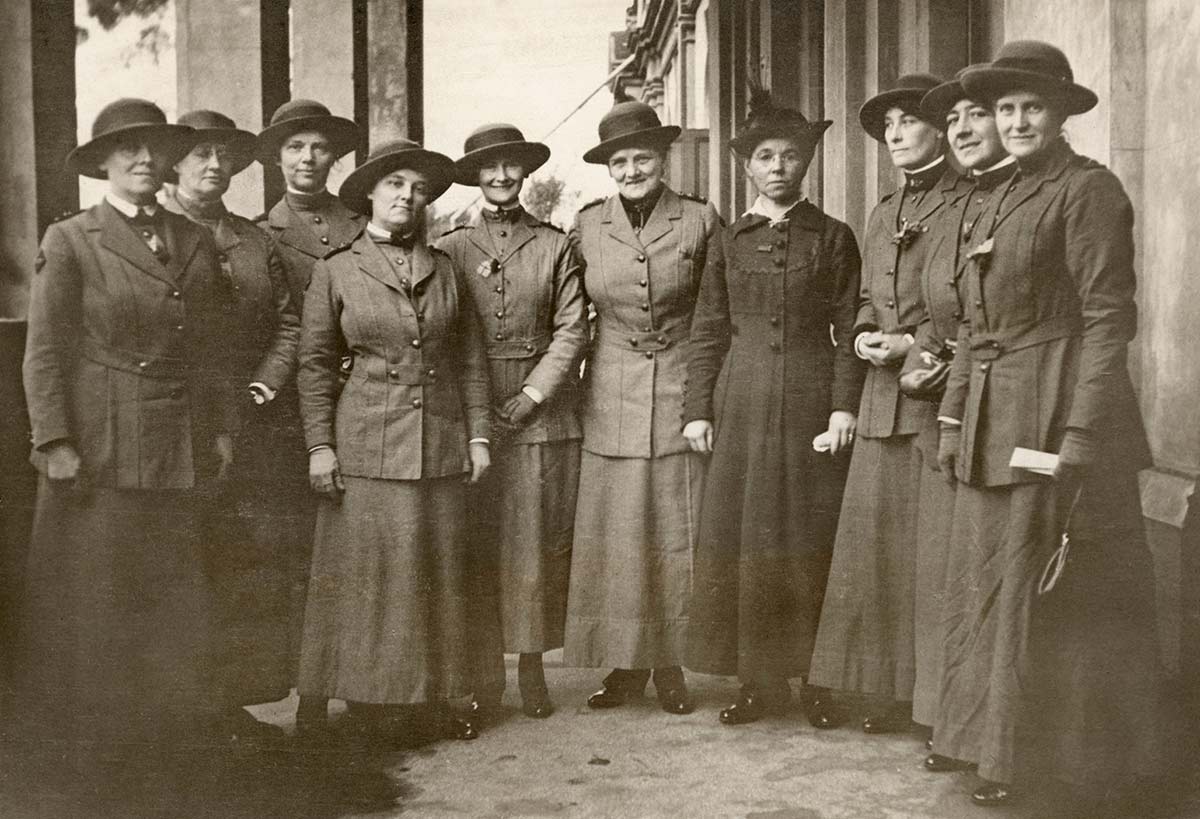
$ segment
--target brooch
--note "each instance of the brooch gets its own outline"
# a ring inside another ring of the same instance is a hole
[[[482,277],[487,278],[491,275],[500,271],[500,263],[495,259],[489,259],[481,262],[476,269],[476,273]]]
[[[911,245],[914,240],[921,234],[928,231],[928,227],[919,222],[911,223],[905,217],[901,222],[900,228],[892,237],[892,243],[904,249]]]
[[[978,245],[971,249],[967,255],[967,259],[980,260],[989,257],[992,253],[994,245],[993,237],[989,237]]]

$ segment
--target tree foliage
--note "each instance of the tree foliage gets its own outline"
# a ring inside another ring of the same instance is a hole
[[[134,16],[146,18],[158,12],[166,6],[169,0],[88,0],[88,14],[97,20],[103,29],[110,30],[127,17]]]
[[[531,178],[527,180],[524,191],[523,202],[525,209],[536,218],[544,222],[551,222],[553,214],[563,200],[565,181],[554,176]]]

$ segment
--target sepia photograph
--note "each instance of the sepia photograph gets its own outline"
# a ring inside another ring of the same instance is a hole
[[[1200,336],[1200,3],[1177,0],[0,0],[0,630],[0,817],[15,819],[356,819],[360,817],[874,819],[1200,819],[1200,359],[1188,339]]]

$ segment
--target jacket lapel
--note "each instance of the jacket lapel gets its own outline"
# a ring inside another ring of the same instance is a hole
[[[495,251],[489,245],[483,235],[483,233],[486,229],[482,224],[482,217],[477,215],[474,221],[466,228],[467,236],[470,241],[487,259],[491,259],[495,257]]]
[[[278,232],[277,237],[278,241],[314,258],[323,258],[330,248],[322,244],[317,237],[299,217],[288,206],[286,200],[282,199],[269,211],[268,225]]]
[[[919,202],[909,222],[922,222],[930,217],[949,201],[954,192],[959,176],[947,163],[946,170],[930,192]]]
[[[677,195],[669,188],[664,188],[640,234],[641,244],[646,248],[669,233],[673,228],[674,222],[682,218],[682,205]]]
[[[510,258],[523,246],[534,239],[534,234],[530,222],[534,225],[540,224],[530,215],[525,213],[514,223],[511,232],[510,239],[500,260],[503,264]]]
[[[375,279],[394,291],[404,295],[404,291],[400,284],[398,276],[382,252],[371,238],[365,234],[352,244],[352,251],[356,257],[359,269],[367,275]]]
[[[644,246],[633,229],[624,209],[620,203],[619,196],[614,195],[608,199],[604,206],[604,212],[601,222],[607,225],[607,232],[613,239],[639,251],[644,250]]]
[[[330,245],[324,248],[320,255],[326,255],[332,250],[347,246],[352,243],[359,233],[364,229],[366,218],[352,212],[338,201],[335,207],[331,209],[328,217]]]
[[[167,242],[170,258],[165,266],[174,280],[180,283],[185,277],[189,266],[197,251],[200,241],[200,232],[203,228],[186,220],[186,217],[169,215],[164,218],[164,231],[167,236]]]
[[[436,269],[436,263],[432,252],[423,241],[418,240],[413,249],[412,256],[412,284],[414,288],[420,283],[432,275]]]
[[[1069,165],[1074,153],[1070,148],[1064,144],[1047,150],[1055,150],[1055,155],[1048,158],[1047,163],[1040,173],[1026,174],[1019,170],[1017,172],[1017,182],[1008,192],[1000,206],[998,214],[988,235],[992,235],[1002,222],[1022,204],[1037,194],[1046,184],[1057,180]],[[1007,185],[1012,183],[1002,183]]]
[[[158,260],[145,242],[135,233],[133,229],[111,205],[102,203],[96,207],[96,213],[101,245],[149,275],[173,285],[177,283],[171,271]]]

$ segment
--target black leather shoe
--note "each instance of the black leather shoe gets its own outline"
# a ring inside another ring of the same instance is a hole
[[[447,739],[469,741],[478,738],[479,732],[471,720],[460,716],[449,715],[445,719],[443,730],[443,737]]]
[[[983,807],[998,807],[1011,804],[1014,800],[1013,794],[1007,785],[1001,783],[987,782],[972,793],[971,800],[975,805]]]
[[[657,696],[662,710],[668,713],[678,715],[684,715],[692,713],[696,706],[689,696],[686,688],[673,688],[658,692]]]
[[[522,711],[527,717],[538,719],[544,719],[550,716],[554,711],[554,707],[546,695],[539,697],[524,698],[522,704]]]
[[[926,757],[923,764],[924,768],[928,771],[938,773],[958,772],[972,770],[978,766],[973,763],[934,753]]]
[[[900,733],[908,731],[912,726],[911,709],[906,707],[889,709],[885,714],[869,716],[863,720],[862,728],[865,733],[874,734]]]
[[[721,710],[719,714],[719,721],[726,725],[739,725],[752,723],[759,720],[765,715],[766,709],[760,697],[754,693],[742,692],[735,703]]]
[[[501,714],[502,708],[500,702],[478,697],[474,697],[471,702],[467,712],[470,719],[477,722],[489,722],[494,720]]]
[[[847,722],[849,718],[849,713],[845,707],[829,699],[816,698],[812,701],[807,709],[807,714],[810,724],[815,728],[823,730],[833,729],[839,727]]]
[[[624,705],[628,699],[628,695],[624,690],[613,688],[605,687],[588,697],[587,704],[590,708],[597,709],[606,709],[615,708]]]

